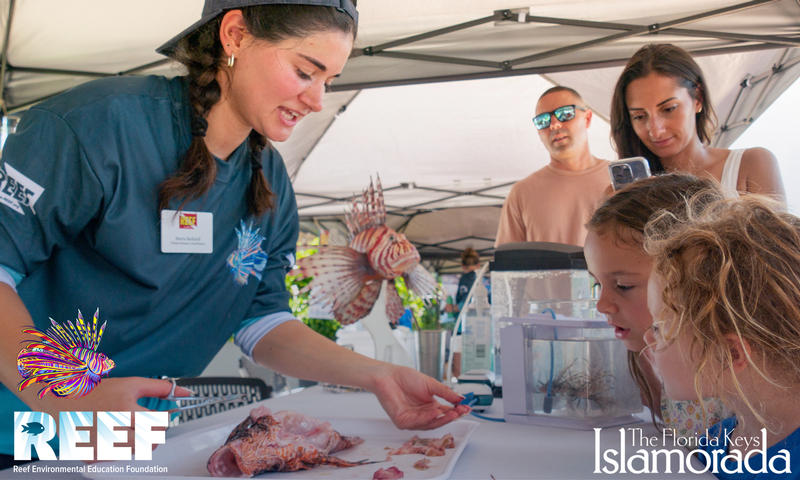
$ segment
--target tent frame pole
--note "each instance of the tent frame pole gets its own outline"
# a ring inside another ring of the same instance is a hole
[[[508,69],[477,73],[440,76],[357,83],[342,84],[334,84],[330,90],[334,92],[394,86],[414,85],[455,81],[472,80],[524,75],[559,73],[600,68],[614,67],[626,65],[630,57],[592,62],[585,62],[518,69]],[[689,52],[694,57],[698,57],[778,49],[783,45],[765,44],[759,44],[706,49]]]
[[[662,23],[656,23],[644,26],[610,22],[599,22],[527,15],[522,17],[509,10],[497,10],[490,16],[390,42],[364,48],[363,53],[368,56],[378,56],[444,64],[452,64],[486,68],[494,71],[472,74],[353,84],[340,84],[332,88],[332,92],[358,89],[486,78],[520,74],[538,74],[608,66],[624,65],[627,59],[527,69],[514,69],[518,66],[632,37],[648,34],[664,34],[749,42],[758,42],[758,45],[738,46],[706,50],[710,54],[730,53],[742,48],[761,49],[773,49],[781,46],[800,47],[800,39],[778,36],[742,34],[675,28],[683,25],[776,2],[780,0],[753,0],[743,3],[701,13]],[[405,45],[492,22],[520,22],[524,19],[524,23],[540,23],[598,29],[624,30],[619,33],[577,44],[505,61],[491,61],[396,51],[388,51],[388,49]],[[705,51],[694,51],[695,56]]]
[[[678,19],[661,24],[657,23],[645,26],[639,26],[631,30],[577,44],[507,61],[511,67],[577,51],[587,48],[614,42],[623,39],[646,34],[653,34],[669,28],[694,22],[755,7],[764,4],[773,3],[778,0],[754,0],[749,2],[718,9]]]
[[[736,98],[731,106],[725,121],[719,128],[719,133],[714,140],[713,145],[718,147],[721,134],[742,126],[748,126],[756,120],[751,117],[766,91],[768,85],[773,76],[784,72],[794,66],[800,64],[800,57],[796,57],[790,60],[784,62],[784,60],[789,53],[789,49],[786,49],[778,64],[773,66],[769,71],[758,75],[745,78],[740,84],[740,88]],[[745,89],[753,87],[766,79],[767,83],[757,99],[753,104],[750,112],[745,118],[734,123],[730,123],[732,117]]]
[[[499,21],[503,19],[502,11],[497,11],[491,16],[485,17],[471,21],[432,31],[398,40],[364,48],[364,55],[373,55],[381,52],[387,49],[439,36],[495,21]]]
[[[752,116],[756,109],[759,104],[766,93],[770,83],[774,77],[780,70],[783,64],[785,59],[789,53],[788,49],[786,49],[780,59],[777,65],[774,65],[772,69],[771,69],[767,78],[765,84],[756,100],[753,104],[749,112],[745,117],[745,121],[751,124],[754,120]]]

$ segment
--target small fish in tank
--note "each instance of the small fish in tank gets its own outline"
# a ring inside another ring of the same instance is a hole
[[[613,398],[610,394],[616,379],[610,370],[605,370],[599,365],[588,365],[588,368],[576,368],[576,360],[560,370],[558,374],[549,381],[539,382],[538,392],[555,397],[563,398],[569,408],[574,409],[586,408],[592,402],[604,411],[613,406]]]

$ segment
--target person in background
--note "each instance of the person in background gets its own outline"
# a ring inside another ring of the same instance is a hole
[[[578,92],[568,87],[556,86],[546,91],[538,101],[533,121],[542,142],[550,154],[549,164],[514,185],[504,204],[498,229],[495,246],[515,242],[550,242],[583,246],[586,235],[585,222],[604,197],[604,191],[611,186],[607,167],[609,162],[593,156],[589,148],[588,131],[592,121],[592,111],[588,108]]]
[[[478,253],[471,246],[461,252],[461,265],[464,273],[460,276],[455,303],[448,303],[445,307],[445,312],[458,314],[463,308],[470,290],[476,279],[476,271],[480,266],[480,259]],[[452,368],[453,376],[458,377],[461,372],[461,354],[462,348],[461,327],[458,332],[454,332],[453,351],[453,364]]]
[[[476,271],[480,266],[480,259],[478,253],[473,248],[469,247],[461,253],[461,264],[463,273],[459,279],[458,290],[455,300],[454,311],[459,312],[463,309],[468,293],[475,281],[476,277]]]
[[[771,152],[763,148],[754,148],[735,150],[709,147],[714,134],[716,118],[710,99],[710,91],[703,72],[687,51],[671,44],[651,44],[643,47],[633,55],[617,81],[613,95],[610,118],[613,142],[620,158],[643,156],[650,162],[651,173],[682,171],[719,181],[728,196],[746,192],[772,195],[785,203],[785,192],[777,160]]]
[[[642,354],[646,350],[645,333],[654,323],[647,304],[647,283],[651,273],[652,261],[643,248],[644,229],[648,221],[660,211],[679,212],[686,209],[686,199],[695,194],[698,207],[701,197],[707,204],[723,198],[723,194],[713,181],[686,174],[667,174],[636,181],[619,191],[600,206],[586,225],[589,231],[584,251],[589,271],[600,289],[596,307],[614,328],[616,337],[622,341],[628,350],[628,367],[640,390],[643,404],[649,408],[654,422],[658,416],[675,437],[693,437],[724,417],[728,411],[718,398],[706,398],[702,403],[688,399],[676,399],[663,392],[661,380],[648,357]]]
[[[358,12],[351,0],[206,0],[202,19],[157,50],[184,64],[189,74],[169,79],[158,76],[115,77],[89,82],[34,106],[22,116],[16,133],[7,139],[0,164],[3,197],[0,206],[0,354],[0,469],[13,465],[14,411],[45,412],[57,419],[60,411],[120,411],[165,410],[172,383],[159,377],[198,376],[231,335],[243,352],[260,364],[292,377],[360,387],[373,392],[398,428],[435,429],[469,412],[469,407],[442,405],[434,396],[455,404],[463,398],[437,381],[412,369],[373,360],[334,344],[293,317],[284,278],[294,262],[299,223],[294,193],[281,156],[268,143],[286,141],[301,118],[321,110],[325,90],[343,70],[356,38]],[[89,394],[77,398],[37,397],[41,385],[18,391],[21,375],[16,362],[21,343],[36,338],[23,332],[24,326],[50,327],[49,316],[65,324],[81,309],[90,314],[99,307],[100,322],[108,320],[99,349],[117,365]],[[188,235],[209,249],[201,252],[181,245]]]
[[[800,218],[783,212],[785,205],[758,194],[722,201],[680,217],[666,211],[652,220],[645,229],[644,248],[653,259],[653,269],[648,284],[648,306],[654,322],[645,336],[667,394],[673,399],[689,401],[711,396],[721,398],[735,413],[710,428],[706,441],[697,443],[706,455],[697,456],[719,478],[731,480],[797,478],[800,466],[800,348]]]

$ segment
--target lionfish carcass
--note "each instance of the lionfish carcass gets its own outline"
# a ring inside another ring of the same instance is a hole
[[[305,288],[312,292],[310,301],[312,305],[332,304],[332,310],[336,320],[345,325],[353,323],[369,314],[379,296],[384,279],[392,281],[401,275],[410,290],[423,297],[437,294],[438,283],[420,264],[419,252],[404,235],[386,226],[386,210],[379,177],[374,187],[371,181],[368,190],[364,191],[359,202],[355,196],[351,201],[350,210],[345,216],[349,234],[349,243],[345,246],[334,246],[320,247],[318,253],[299,260],[298,266],[303,276],[314,278]],[[387,293],[386,314],[390,321],[397,321],[405,313],[397,289],[390,284]]]
[[[85,323],[79,310],[75,327],[70,321],[66,326],[59,325],[51,318],[52,327],[45,332],[32,327],[24,328],[22,332],[38,337],[39,341],[27,341],[28,345],[19,352],[17,358],[17,367],[24,380],[18,384],[19,392],[35,383],[46,384],[37,395],[42,399],[47,392],[51,392],[58,397],[78,398],[87,394],[101,381],[101,377],[115,367],[115,362],[97,351],[106,325],[105,321],[98,331],[98,308],[91,323]]]
[[[294,411],[281,411],[273,414],[267,407],[261,406],[252,410],[247,418],[234,429],[223,446],[216,450],[208,460],[207,467],[211,475],[217,477],[250,477],[267,472],[286,472],[309,469],[321,465],[330,465],[340,467],[349,467],[374,463],[365,461],[348,462],[330,454],[361,444],[365,441],[358,437],[349,437],[343,436],[333,429],[331,424]]]

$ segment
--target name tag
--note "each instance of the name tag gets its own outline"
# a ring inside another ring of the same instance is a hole
[[[188,212],[169,210],[161,210],[161,253],[213,253],[213,214],[208,212]]]

